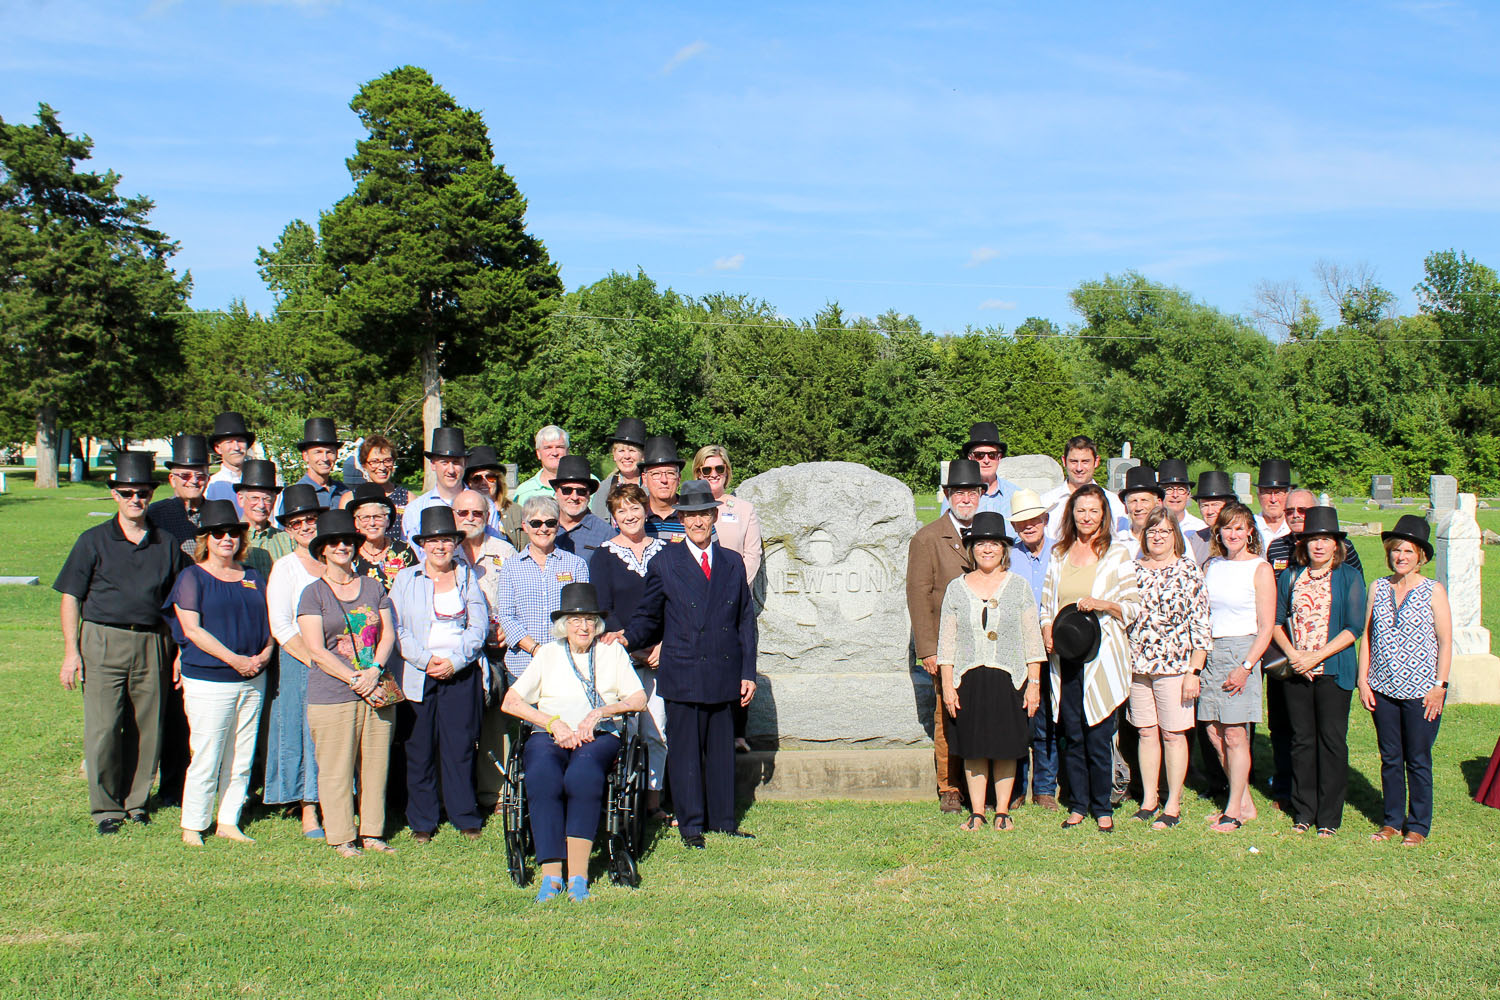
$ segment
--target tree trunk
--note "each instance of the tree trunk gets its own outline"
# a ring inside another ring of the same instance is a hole
[[[55,405],[45,405],[36,413],[36,463],[35,484],[38,489],[56,489],[58,485],[58,448],[57,409]]]
[[[430,336],[421,354],[421,374],[424,391],[423,412],[423,451],[430,445],[434,429],[441,425],[442,413],[441,379],[438,368],[437,347],[434,339]],[[436,484],[430,464],[424,458],[424,490],[432,490]]]

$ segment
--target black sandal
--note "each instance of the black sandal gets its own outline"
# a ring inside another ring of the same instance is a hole
[[[1139,821],[1147,821],[1152,819],[1160,808],[1160,806],[1150,808],[1142,807],[1129,818]]]
[[[1237,831],[1243,826],[1242,821],[1238,818],[1227,816],[1222,816],[1218,822],[1210,829],[1214,832],[1223,833],[1229,833]],[[1221,827],[1227,827],[1222,830]]]
[[[976,832],[983,829],[986,824],[986,818],[983,814],[975,813],[971,813],[970,817],[961,824],[960,829],[965,832]],[[977,826],[975,822],[977,819]]]
[[[1169,829],[1178,825],[1181,819],[1180,814],[1168,814],[1163,812],[1155,821],[1152,825],[1152,829],[1161,830]]]
[[[1014,829],[1014,823],[1008,812],[1006,813],[997,813],[994,823],[994,827],[997,832],[1010,831]]]
[[[1116,826],[1111,816],[1110,818],[1110,826],[1103,826],[1101,820],[1107,817],[1097,817],[1095,821],[1098,829],[1101,833],[1111,834],[1115,832]]]

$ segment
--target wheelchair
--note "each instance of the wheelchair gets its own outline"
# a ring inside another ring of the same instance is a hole
[[[600,826],[605,837],[608,875],[614,884],[637,888],[640,883],[638,864],[645,842],[645,812],[644,799],[647,776],[646,748],[633,720],[625,726],[620,750],[607,777]],[[532,877],[527,861],[534,853],[526,794],[526,779],[523,748],[532,727],[523,723],[520,735],[513,740],[506,760],[503,764],[490,754],[491,761],[500,771],[503,782],[499,798],[508,873],[517,886],[525,887]]]

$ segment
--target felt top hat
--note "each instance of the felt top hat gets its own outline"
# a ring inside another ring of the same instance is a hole
[[[1290,462],[1283,459],[1267,459],[1259,464],[1257,482],[1253,485],[1257,488],[1292,488]]]
[[[356,528],[352,512],[348,509],[328,509],[318,516],[316,534],[308,548],[314,558],[320,558],[322,550],[331,542],[342,539],[347,539],[358,545],[360,537]]]
[[[1151,466],[1142,464],[1126,470],[1124,486],[1119,490],[1118,495],[1122,500],[1130,494],[1138,492],[1147,492],[1152,493],[1159,499],[1164,496],[1164,491],[1159,484],[1155,470]]]
[[[1408,514],[1400,517],[1392,530],[1382,532],[1381,537],[1383,542],[1395,539],[1409,541],[1417,545],[1429,560],[1433,557],[1434,550],[1430,540],[1430,525],[1424,517]]]
[[[294,517],[309,513],[320,513],[325,509],[319,502],[317,493],[313,486],[303,483],[297,483],[283,489],[281,500],[281,512],[275,516],[282,525]]]
[[[642,420],[632,417],[627,417],[620,420],[613,435],[606,438],[607,444],[624,443],[644,449],[647,439],[646,425]]]
[[[209,454],[207,441],[204,435],[197,434],[178,435],[172,442],[172,457],[163,464],[169,469],[199,467],[206,468],[209,464]]]
[[[337,433],[335,423],[332,418],[320,417],[306,419],[304,425],[303,438],[297,444],[298,451],[303,451],[316,446],[324,446],[337,449],[342,443]]]
[[[1075,604],[1069,604],[1059,611],[1053,622],[1053,647],[1060,660],[1076,663],[1086,663],[1098,656],[1102,635],[1097,613],[1080,611]]]
[[[119,486],[143,486],[155,488],[156,483],[153,477],[154,457],[151,453],[142,451],[123,451],[115,454],[115,471],[108,481],[108,485],[112,488]]]
[[[1217,499],[1226,500],[1237,499],[1230,476],[1227,472],[1216,470],[1211,470],[1202,473],[1199,478],[1197,492],[1193,495],[1195,500],[1210,500]]]
[[[243,490],[262,490],[275,493],[281,492],[282,488],[277,482],[277,471],[272,461],[258,459],[247,459],[242,466],[241,482],[232,485],[232,489],[237,493]]]
[[[1187,464],[1183,459],[1165,459],[1160,464],[1157,470],[1157,477],[1156,481],[1158,486],[1178,485],[1191,486]]]
[[[412,541],[419,545],[429,538],[451,537],[460,542],[465,536],[463,531],[457,527],[452,508],[444,504],[435,504],[421,510],[419,530],[413,534]]]
[[[602,617],[608,612],[601,607],[594,584],[587,582],[566,583],[561,590],[559,608],[550,613],[553,621],[569,615],[592,615]]]
[[[975,514],[970,527],[964,530],[962,534],[964,544],[971,548],[980,541],[998,541],[1010,545],[1015,544],[1015,539],[1008,535],[1006,522],[1003,516],[996,512],[983,511]]]
[[[198,536],[217,530],[225,530],[242,531],[248,528],[248,523],[241,520],[232,501],[226,500],[207,500],[201,505],[199,523],[195,531]]]
[[[957,459],[949,462],[947,469],[947,481],[944,485],[948,489],[965,488],[977,488],[983,490],[987,485],[984,481],[977,462],[969,459]]]
[[[1337,510],[1331,506],[1315,506],[1307,509],[1303,530],[1296,535],[1298,540],[1320,535],[1327,535],[1339,539],[1345,538],[1347,533],[1339,529],[1339,524]]]
[[[468,451],[464,442],[462,429],[453,427],[438,427],[433,430],[430,448],[423,453],[426,458],[454,458],[467,459]]]
[[[962,457],[967,458],[971,450],[977,446],[988,445],[996,447],[1003,458],[1007,450],[1005,443],[1000,439],[997,426],[994,422],[977,422],[972,424],[969,433],[969,439],[961,450]]]
[[[498,470],[504,468],[494,448],[486,445],[479,445],[473,447],[468,453],[466,463],[466,473],[482,470]]]
[[[558,485],[564,483],[576,483],[586,486],[592,495],[599,487],[599,483],[593,479],[588,461],[583,456],[573,455],[567,455],[560,459],[557,467],[557,471],[553,481],[554,488]]]
[[[677,500],[674,504],[674,510],[680,512],[700,512],[720,507],[722,502],[714,498],[710,487],[705,480],[688,480],[681,484]]]
[[[394,503],[386,493],[382,484],[366,482],[358,485],[353,489],[350,500],[345,508],[352,513],[356,512],[360,506],[371,504],[380,504],[386,507],[389,518],[394,518],[396,513]]]
[[[247,445],[252,445],[256,439],[255,435],[247,429],[243,415],[235,411],[225,411],[215,416],[211,432],[207,439],[211,448],[221,440],[226,438],[237,437],[246,439]]]
[[[641,468],[649,468],[654,466],[675,465],[679,470],[685,466],[685,461],[679,458],[676,443],[672,438],[665,436],[655,436],[647,439],[643,450],[644,456],[641,463]]]

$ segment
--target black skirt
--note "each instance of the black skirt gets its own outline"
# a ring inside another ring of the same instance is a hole
[[[1016,689],[1009,673],[992,667],[974,667],[963,672],[958,691],[960,706],[956,718],[945,715],[950,753],[965,759],[1018,759],[1028,755],[1031,741],[1030,719],[1025,710],[1023,696],[1025,688]]]

